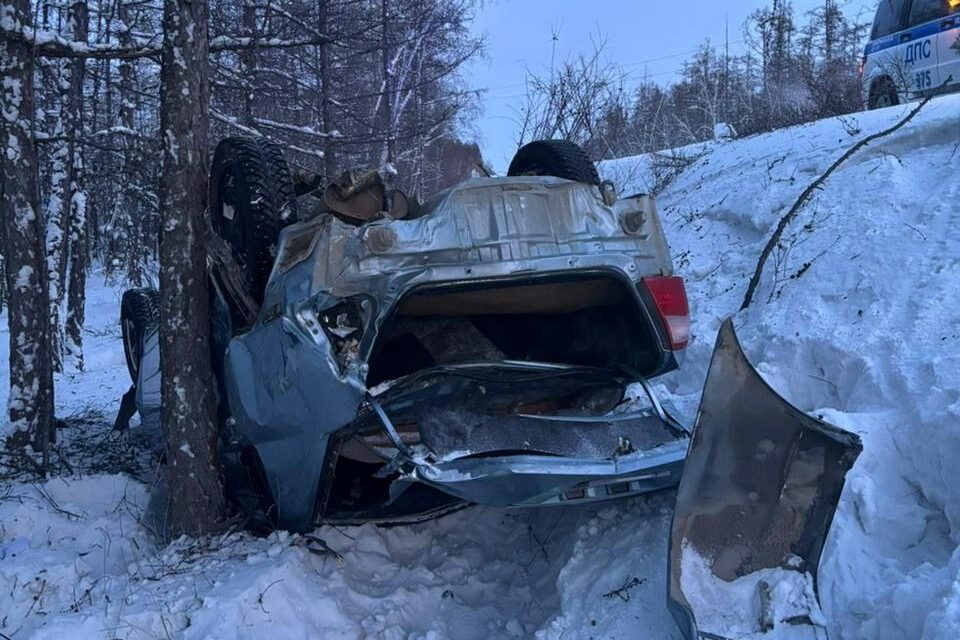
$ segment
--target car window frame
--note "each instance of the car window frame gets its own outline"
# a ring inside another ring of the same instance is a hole
[[[875,41],[890,36],[906,29],[906,25],[909,14],[912,8],[912,4],[911,0],[880,0],[874,15],[874,19],[873,26],[871,30],[870,40]],[[891,28],[884,33],[877,34],[878,18],[883,4],[888,2],[895,4],[891,13],[894,17]]]
[[[906,16],[905,29],[911,28],[950,16],[952,12],[947,0],[910,0],[909,4],[910,6]],[[929,4],[934,2],[938,3],[943,11],[940,14],[928,17],[914,19],[914,9],[922,5]]]

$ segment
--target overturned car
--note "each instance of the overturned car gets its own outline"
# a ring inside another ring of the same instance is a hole
[[[319,523],[412,522],[471,504],[511,506],[559,505],[624,497],[678,485],[686,456],[694,472],[681,488],[673,551],[678,555],[691,544],[700,554],[715,554],[713,534],[735,538],[742,554],[723,563],[724,579],[771,562],[814,573],[844,477],[860,449],[856,437],[812,420],[789,406],[765,385],[743,356],[728,323],[722,332],[694,432],[656,398],[649,381],[678,367],[689,336],[689,312],[683,281],[676,276],[653,200],[645,194],[617,199],[581,149],[566,141],[539,141],[521,147],[506,176],[468,179],[419,204],[374,172],[353,172],[322,188],[316,179],[293,179],[279,148],[263,139],[227,138],[216,149],[210,180],[211,355],[219,401],[220,452],[229,492],[240,507],[286,529],[305,530]],[[158,420],[160,387],[155,291],[134,289],[125,293],[120,322],[141,420]],[[669,595],[685,632],[697,633],[678,576]],[[781,513],[789,529],[774,534],[757,524],[764,514]],[[626,388],[635,384],[646,394],[646,403],[624,402]],[[741,549],[754,543],[770,551],[757,559]],[[745,530],[740,514],[757,512]]]

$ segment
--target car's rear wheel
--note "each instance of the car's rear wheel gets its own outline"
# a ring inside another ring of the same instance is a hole
[[[296,221],[296,195],[290,170],[285,160],[281,146],[262,138],[242,137],[230,137],[222,140],[217,146],[211,166],[209,208],[213,228],[230,246],[234,257],[241,271],[240,275],[250,297],[258,303],[262,302],[264,291],[274,260],[279,232],[286,225]]]
[[[883,78],[875,83],[871,89],[868,104],[870,110],[888,107],[899,104],[899,98],[898,93],[894,84],[889,78]]]
[[[152,288],[135,288],[124,292],[121,302],[121,316],[120,320],[124,353],[128,371],[134,384],[137,383],[142,355],[145,336],[159,326],[159,292]]]
[[[527,144],[520,148],[514,157],[508,169],[508,176],[537,175],[552,176],[569,180],[591,184],[600,185],[600,180],[596,167],[587,154],[579,145],[567,140],[539,140]]]

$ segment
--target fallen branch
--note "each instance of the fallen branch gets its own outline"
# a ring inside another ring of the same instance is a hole
[[[620,587],[604,594],[603,597],[607,599],[618,598],[626,603],[630,601],[630,590],[645,583],[647,579],[640,579],[637,577],[633,577],[632,579],[626,582]]]
[[[778,245],[785,230],[811,198],[815,191],[821,188],[824,183],[835,170],[858,151],[869,144],[895,132],[912,120],[926,105],[932,99],[933,94],[923,99],[911,112],[894,125],[884,130],[866,137],[850,148],[841,156],[822,174],[805,189],[790,209],[780,220],[773,234],[762,251],[755,270],[751,278],[739,311],[747,309],[751,303],[759,284],[765,264],[774,249]]]

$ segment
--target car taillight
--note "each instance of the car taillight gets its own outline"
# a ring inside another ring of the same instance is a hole
[[[672,350],[680,350],[686,348],[689,338],[690,325],[689,314],[689,307],[684,284],[682,278],[673,276],[644,277],[642,281],[652,298],[660,318],[666,330],[668,339]]]

